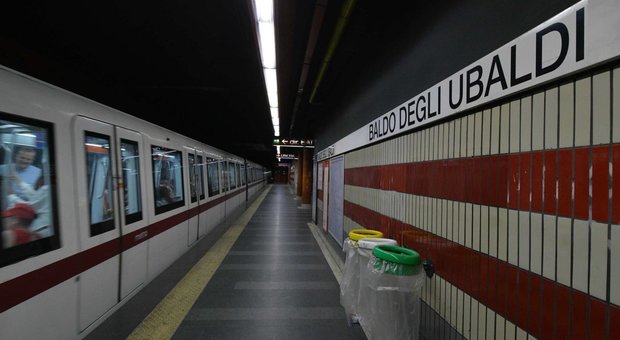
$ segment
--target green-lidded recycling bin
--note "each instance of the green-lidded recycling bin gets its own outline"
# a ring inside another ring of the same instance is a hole
[[[368,300],[361,312],[365,317],[361,318],[360,322],[370,340],[377,339],[391,339],[396,340],[403,339],[418,339],[419,335],[420,313],[420,297],[423,284],[425,280],[420,255],[411,249],[392,245],[378,245],[373,250],[373,255],[369,260],[361,280],[367,284],[368,290]]]
[[[345,253],[345,262],[343,271],[343,275],[340,286],[340,301],[345,310],[347,317],[347,322],[350,324],[358,321],[358,299],[360,284],[360,268],[365,268],[368,259],[362,262],[358,250],[359,248],[358,243],[363,240],[376,239],[383,239],[383,233],[379,231],[370,229],[354,229],[349,232],[349,237],[343,242],[343,250]]]

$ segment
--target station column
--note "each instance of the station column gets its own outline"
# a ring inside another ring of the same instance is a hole
[[[302,204],[311,204],[312,179],[312,149],[308,148],[303,148],[302,180]]]

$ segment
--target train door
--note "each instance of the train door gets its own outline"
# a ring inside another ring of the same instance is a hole
[[[74,128],[74,150],[76,157],[77,192],[78,200],[77,213],[79,221],[79,248],[88,255],[84,256],[83,264],[87,269],[78,276],[79,324],[79,331],[83,331],[117,303],[146,280],[146,239],[147,233],[145,229],[146,223],[142,212],[144,192],[143,179],[140,169],[144,169],[140,154],[142,140],[140,134],[105,123],[83,117],[76,117]]]
[[[199,207],[198,179],[197,162],[197,149],[188,149],[188,175],[190,202],[188,206],[189,213],[188,236],[188,245],[190,245],[197,241],[199,237],[199,215],[198,211]]]
[[[116,169],[114,126],[84,117],[77,117],[74,122],[74,152],[76,159],[77,204],[79,245],[83,255],[82,265],[87,268],[78,277],[78,304],[79,332],[84,330],[118,302],[120,271],[120,244],[119,240],[120,223],[117,217],[118,206],[113,179],[117,176]]]
[[[343,240],[343,224],[344,184],[344,157],[331,158],[330,164],[328,206],[328,231],[337,242],[342,246]]]
[[[198,213],[199,217],[198,224],[198,238],[199,238],[206,233],[208,228],[206,214],[201,214],[203,210],[201,206],[206,203],[206,179],[205,175],[206,169],[206,159],[205,155],[203,151],[198,150],[196,156],[196,179],[197,191],[199,206]]]
[[[120,146],[116,149],[117,171],[117,199],[121,208],[118,211],[121,235],[120,274],[120,299],[124,298],[146,281],[147,275],[147,243],[148,235],[146,215],[143,205],[143,199],[146,195],[145,164],[146,158],[141,153],[144,149],[142,136],[137,132],[116,127],[116,145]]]

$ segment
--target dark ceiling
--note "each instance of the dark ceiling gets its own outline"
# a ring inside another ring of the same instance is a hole
[[[20,0],[3,6],[0,22],[0,64],[186,135],[268,166],[275,162],[275,148],[271,146],[273,133],[251,9],[251,0],[167,1],[89,1],[69,2]],[[325,120],[325,115],[355,82],[355,75],[374,63],[387,61],[401,38],[414,39],[419,35],[399,28],[399,22],[411,20],[409,11],[403,3],[386,6],[379,1],[311,0],[275,0],[276,29],[281,136],[312,138]],[[344,28],[339,43],[330,57],[330,44],[340,25]],[[436,14],[442,9],[437,6],[418,5],[418,10],[430,10]],[[353,5],[346,23],[342,17],[344,4]],[[330,61],[323,76],[318,76],[327,56]]]

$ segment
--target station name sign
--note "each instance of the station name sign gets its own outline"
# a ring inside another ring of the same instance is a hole
[[[409,130],[416,129],[449,116],[534,87],[618,57],[620,53],[620,0],[603,0],[593,1],[583,0],[447,78],[392,109],[335,143],[335,155],[388,138]]]
[[[433,121],[512,93],[524,88],[548,79],[552,74],[563,74],[578,67],[584,61],[586,52],[585,48],[586,28],[584,19],[586,8],[582,6],[562,17],[542,25],[531,33],[498,50],[425,91],[419,94],[368,124],[367,133],[369,142],[385,138],[403,131],[427,124]]]
[[[285,137],[281,138],[274,138],[273,143],[274,146],[298,147],[308,147],[313,148],[314,146],[314,140],[312,139],[302,139],[288,138]]]

